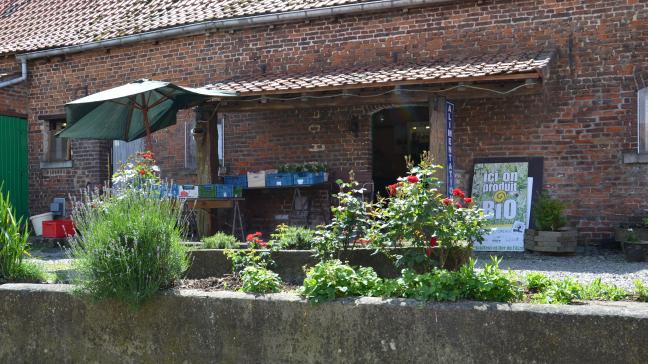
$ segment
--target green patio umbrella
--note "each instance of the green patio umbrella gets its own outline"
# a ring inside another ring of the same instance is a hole
[[[150,133],[175,124],[177,110],[194,106],[212,98],[238,96],[235,92],[182,87],[166,82],[143,79],[90,95],[68,103],[65,106],[67,127],[56,135],[60,137],[82,139],[98,139],[131,141],[146,136],[147,147],[150,148]]]

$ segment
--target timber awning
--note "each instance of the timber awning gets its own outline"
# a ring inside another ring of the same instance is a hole
[[[405,63],[344,67],[331,70],[317,70],[291,73],[265,74],[235,77],[206,86],[214,89],[235,91],[239,93],[239,101],[227,101],[228,109],[234,108],[232,103],[243,106],[248,101],[246,109],[253,108],[251,102],[276,104],[299,100],[304,101],[320,98],[331,98],[337,95],[348,98],[355,96],[372,99],[376,102],[390,102],[394,92],[398,94],[400,100],[405,93],[415,98],[422,98],[421,92],[435,93],[457,98],[453,94],[478,97],[500,96],[512,93],[537,93],[546,74],[553,52],[544,50],[531,52],[502,52],[469,56],[440,56],[430,60]]]

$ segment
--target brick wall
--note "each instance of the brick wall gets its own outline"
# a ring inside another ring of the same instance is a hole
[[[11,115],[22,116],[27,114],[27,89],[24,83],[18,84],[2,88],[0,88],[0,115]],[[0,77],[0,82],[6,81],[14,78],[20,76],[20,67],[12,56],[7,58],[0,58],[0,75],[6,75]]]
[[[450,53],[468,53],[526,48],[549,48],[557,50],[557,58],[552,66],[543,95],[463,101],[457,103],[458,166],[469,171],[474,157],[537,155],[545,157],[545,179],[550,193],[566,200],[571,221],[578,225],[583,239],[608,237],[614,225],[640,216],[648,206],[645,200],[648,165],[623,165],[621,158],[622,152],[636,148],[636,91],[646,84],[648,65],[648,9],[646,4],[634,0],[590,1],[523,1],[459,1],[442,6],[324,20],[226,32],[219,32],[80,54],[30,63],[29,108],[32,136],[30,161],[33,192],[48,191],[57,180],[38,169],[38,115],[60,112],[64,103],[74,98],[143,77],[169,80],[195,87],[234,75],[267,72],[325,69],[345,65],[422,59]],[[341,174],[351,168],[368,177],[371,166],[367,117],[359,138],[333,132],[353,110],[332,109],[283,113],[233,114],[227,118],[226,155],[231,171],[271,167],[278,162],[312,159],[305,150],[315,137],[306,128],[314,119],[332,131],[319,137],[331,152],[325,159]],[[155,149],[167,174],[190,180],[192,176],[182,169],[183,154],[180,149],[184,129],[176,127],[157,134]],[[84,165],[69,171],[70,176],[91,167]],[[96,147],[91,155],[99,159],[104,147]],[[32,211],[40,206],[32,197]],[[97,173],[95,182],[104,177]]]

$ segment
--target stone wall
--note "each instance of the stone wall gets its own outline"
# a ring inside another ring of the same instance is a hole
[[[372,363],[400,363],[646,363],[648,359],[648,304],[620,303],[565,306],[465,302],[428,304],[402,299],[384,300],[376,298],[351,299],[318,305],[309,304],[293,294],[252,295],[234,292],[210,292],[188,291],[170,292],[155,299],[136,311],[115,303],[87,304],[70,295],[70,286],[7,284],[0,287],[0,361],[9,363],[80,362],[115,363]]]
[[[546,189],[567,203],[570,222],[579,228],[581,241],[611,238],[613,226],[638,219],[648,207],[645,196],[648,191],[648,165],[622,163],[622,153],[637,150],[636,91],[646,85],[648,66],[648,5],[633,0],[577,1],[522,0],[504,1],[464,1],[437,6],[325,19],[279,25],[197,35],[51,58],[30,63],[29,101],[30,143],[30,206],[33,214],[41,212],[56,190],[73,192],[79,185],[73,179],[88,172],[88,183],[101,183],[108,173],[105,144],[93,145],[88,153],[82,149],[91,144],[73,144],[74,156],[86,155],[91,162],[78,162],[70,169],[46,173],[39,168],[42,147],[40,114],[62,113],[64,102],[139,78],[163,79],[190,86],[200,86],[233,76],[278,72],[315,71],[353,65],[401,62],[451,55],[526,49],[556,49],[556,58],[549,72],[543,95],[460,101],[457,108],[457,167],[470,172],[474,157],[513,156],[544,156]],[[267,167],[290,161],[320,160],[330,163],[341,176],[352,168],[363,178],[371,175],[370,135],[367,122],[370,110],[360,108],[226,115],[226,160],[232,172]],[[155,148],[166,176],[191,182],[193,173],[184,169],[184,124],[155,134]],[[258,220],[249,228],[264,228],[279,209],[275,205],[260,203]],[[361,117],[362,130],[358,138],[338,128],[352,114]],[[316,138],[305,127],[316,120],[328,129]],[[306,149],[317,138],[331,153],[313,153]],[[180,124],[192,117],[187,112],[180,117]]]

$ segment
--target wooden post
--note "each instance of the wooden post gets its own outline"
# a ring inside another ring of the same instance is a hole
[[[430,126],[430,130],[429,149],[435,163],[444,166],[444,168],[438,172],[437,178],[444,183],[440,191],[444,193],[447,192],[446,181],[447,183],[447,172],[445,169],[447,161],[447,151],[446,120],[445,109],[446,99],[442,96],[435,96],[428,99]]]
[[[198,109],[196,113],[196,127],[203,132],[195,135],[197,148],[197,152],[196,156],[197,162],[197,183],[202,184],[217,183],[219,162],[218,159],[218,131],[217,124],[218,116],[217,107],[213,109]],[[213,234],[213,230],[216,225],[216,216],[212,214],[212,210],[197,210],[198,221],[197,222],[199,235],[203,236]]]

